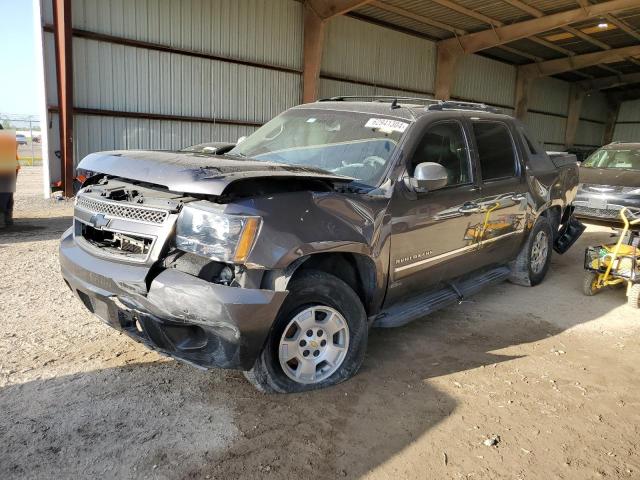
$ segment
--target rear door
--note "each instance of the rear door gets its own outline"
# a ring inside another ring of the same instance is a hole
[[[515,132],[511,130],[511,125],[505,121],[490,119],[470,118],[469,123],[472,138],[475,145],[474,149],[478,171],[481,195],[478,201],[479,207],[484,213],[481,223],[470,229],[468,233],[480,245],[485,264],[503,263],[512,259],[521,247],[526,229],[528,200],[527,195],[528,190],[524,173],[524,162],[519,153],[515,140]]]

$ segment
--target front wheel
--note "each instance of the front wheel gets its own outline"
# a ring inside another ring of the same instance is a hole
[[[321,271],[308,270],[293,279],[289,286],[289,293],[281,309],[267,342],[252,369],[245,373],[246,378],[259,390],[271,393],[291,393],[321,388],[339,383],[353,376],[362,364],[366,348],[368,333],[367,317],[361,300],[351,287],[337,277]]]
[[[535,286],[542,282],[546,275],[550,266],[553,243],[553,231],[549,220],[544,216],[540,216],[537,220],[530,232],[528,238],[518,256],[510,265],[511,273],[508,279],[513,283],[526,286]]]

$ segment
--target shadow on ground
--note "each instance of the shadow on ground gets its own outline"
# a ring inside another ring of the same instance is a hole
[[[238,372],[202,372],[172,361],[136,364],[13,385],[0,390],[0,438],[0,478],[50,477],[65,478],[78,476],[180,478],[254,478],[269,473],[271,478],[357,478],[385,462],[452,414],[456,408],[456,401],[430,384],[429,379],[507,361],[518,357],[489,353],[508,346],[532,342],[560,332],[545,322],[522,321],[506,328],[504,321],[492,322],[490,330],[480,332],[472,327],[472,313],[447,310],[442,314],[396,330],[372,330],[366,363],[357,377],[334,388],[302,395],[266,395],[256,392]]]
[[[597,301],[580,294],[581,251],[586,244],[608,241],[608,234],[586,234],[570,257],[556,257],[549,277],[557,279],[530,290],[502,284],[484,291],[482,302],[453,307],[396,330],[371,330],[367,357],[361,371],[354,379],[327,390],[297,395],[264,395],[256,392],[238,372],[213,371],[205,373],[169,360],[123,366],[116,358],[102,357],[105,368],[0,388],[0,478],[207,478],[263,478],[357,478],[385,463],[453,414],[458,404],[453,397],[435,387],[431,379],[506,362],[520,357],[495,353],[499,349],[535,342],[601,316],[622,304],[615,291]],[[561,299],[553,302],[559,308],[577,302],[591,302],[589,314],[576,319],[552,308],[519,309],[515,314],[508,305],[534,296],[541,305],[559,283],[567,287]],[[42,219],[47,229],[41,233],[51,237],[61,234],[70,218]],[[442,454],[438,444],[424,455]],[[124,337],[111,342],[129,342]]]
[[[17,218],[12,226],[0,229],[0,244],[8,244],[56,239],[60,237],[64,231],[72,225],[73,220],[73,216],[56,216],[58,217],[32,218]]]

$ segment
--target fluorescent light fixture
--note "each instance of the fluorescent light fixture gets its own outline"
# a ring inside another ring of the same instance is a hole
[[[609,24],[605,22],[601,22],[598,24],[598,28],[602,29],[606,29],[609,28]]]

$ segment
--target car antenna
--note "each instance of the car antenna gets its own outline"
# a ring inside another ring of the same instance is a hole
[[[391,109],[393,110],[401,108],[398,104],[398,99],[396,98],[394,98],[391,104]]]

